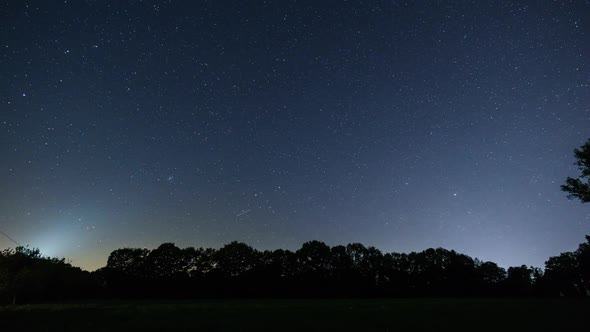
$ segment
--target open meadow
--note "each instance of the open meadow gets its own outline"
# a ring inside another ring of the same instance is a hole
[[[3,331],[222,331],[404,331],[412,330],[433,331],[447,330],[452,331],[581,331],[587,325],[590,302],[586,299],[361,299],[308,300],[304,299],[267,299],[251,300],[224,300],[121,302],[75,304],[44,304],[0,307],[0,319]]]

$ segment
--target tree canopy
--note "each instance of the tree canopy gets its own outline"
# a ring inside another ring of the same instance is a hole
[[[62,259],[43,257],[38,249],[32,249],[20,246],[14,249],[7,249],[0,252],[0,303],[23,303],[39,301],[55,301],[94,296],[98,290],[99,286],[89,272],[83,271],[79,268],[74,267]]]
[[[260,251],[244,243],[232,242],[220,248],[180,248],[172,243],[165,243],[154,249],[124,248],[115,250],[110,254],[106,266],[91,273],[72,266],[63,259],[43,257],[38,250],[21,247],[0,252],[0,303],[18,303],[88,298],[178,298],[259,297],[359,297],[434,296],[579,296],[586,295],[590,289],[590,235],[574,252],[566,252],[546,260],[545,270],[523,265],[505,269],[492,262],[483,262],[452,250],[433,248],[411,253],[384,253],[378,249],[358,243],[330,246],[320,241],[308,241],[295,251],[281,249]]]
[[[576,159],[576,164],[581,172],[578,178],[574,178],[568,177],[565,184],[561,186],[562,190],[568,193],[568,197],[579,199],[582,203],[586,203],[590,202],[590,138],[586,143],[579,148],[574,150],[574,155]]]

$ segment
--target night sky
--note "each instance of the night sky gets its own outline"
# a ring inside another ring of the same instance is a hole
[[[69,258],[73,264],[91,270],[104,265],[109,252],[119,247],[155,247],[166,241],[180,246],[217,247],[236,239],[260,249],[298,249],[304,241],[316,239],[331,245],[359,242],[387,251],[406,252],[441,246],[505,266],[528,264],[542,267],[547,257],[575,248],[590,231],[590,207],[568,199],[559,188],[567,176],[577,176],[572,150],[590,138],[590,4],[586,1],[456,1],[111,1],[12,1],[0,4],[0,229],[18,242],[40,248],[43,254]],[[16,245],[0,235],[0,249]]]

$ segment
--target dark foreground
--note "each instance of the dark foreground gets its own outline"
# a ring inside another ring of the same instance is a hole
[[[404,331],[411,330],[434,331],[446,330],[451,331],[555,331],[584,330],[590,313],[590,299],[400,299],[346,300],[208,300],[184,302],[125,302],[89,304],[49,304],[0,307],[0,320],[3,331],[164,331],[388,331]]]

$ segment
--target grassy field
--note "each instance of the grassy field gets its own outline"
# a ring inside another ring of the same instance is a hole
[[[365,300],[208,300],[184,302],[118,302],[87,304],[47,304],[0,307],[0,330],[5,331],[205,331],[406,331],[410,330],[431,331],[504,331],[581,331],[586,329],[590,315],[590,300],[584,299],[571,300],[561,299],[400,299]]]

